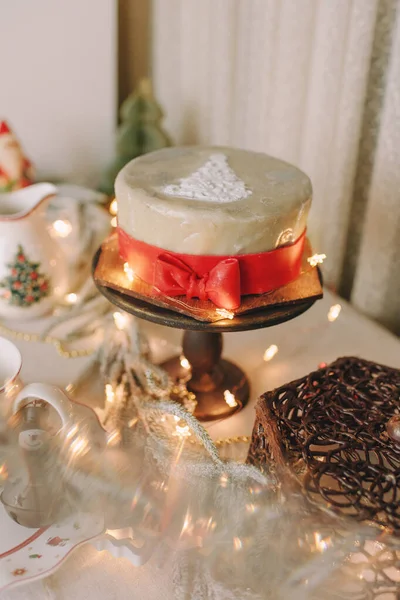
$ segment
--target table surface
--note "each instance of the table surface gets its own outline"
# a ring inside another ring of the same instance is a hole
[[[341,356],[358,356],[394,367],[400,368],[400,339],[358,313],[349,305],[326,290],[325,297],[297,319],[268,329],[224,334],[224,356],[237,363],[246,371],[251,383],[251,400],[243,411],[223,421],[210,423],[207,428],[214,439],[251,434],[254,419],[254,405],[259,394],[306,374],[316,368],[322,362],[330,362]],[[0,596],[1,600],[33,600],[46,598],[84,600],[99,599],[138,600],[144,597],[149,600],[174,598],[174,591],[161,570],[144,567],[136,569],[124,560],[118,560],[105,553],[100,553],[88,546],[77,550],[53,576],[41,581],[5,592]],[[71,383],[88,368],[92,358],[65,359],[59,356],[53,346],[20,341],[16,343],[23,356],[22,378],[25,383],[40,381],[56,384],[63,387]],[[178,351],[180,346],[181,332],[149,323],[143,323],[144,331],[148,334],[156,359],[161,360]],[[327,317],[330,307],[339,302],[342,307],[339,317],[331,323]],[[266,349],[273,344],[278,347],[278,351],[271,361],[264,361],[263,356]]]

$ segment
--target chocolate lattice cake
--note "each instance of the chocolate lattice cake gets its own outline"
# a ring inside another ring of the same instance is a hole
[[[389,528],[399,535],[400,530],[400,371],[359,358],[345,357],[304,377],[263,395],[256,406],[256,420],[247,461],[279,477],[289,468],[311,500],[323,502],[336,511]]]

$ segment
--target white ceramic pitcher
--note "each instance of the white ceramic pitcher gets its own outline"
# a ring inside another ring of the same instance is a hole
[[[45,215],[47,204],[57,191],[56,187],[49,183],[38,183],[11,193],[0,194],[0,318],[25,320],[41,316],[50,310],[55,301],[66,293],[68,286],[69,270],[66,258],[59,244],[50,234],[50,227]]]

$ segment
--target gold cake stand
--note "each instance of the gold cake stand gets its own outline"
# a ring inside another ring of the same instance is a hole
[[[161,365],[175,381],[185,380],[188,390],[195,393],[197,404],[194,414],[199,420],[206,421],[224,418],[231,415],[244,407],[248,401],[250,393],[250,386],[247,376],[241,368],[232,362],[222,358],[223,342],[223,332],[235,332],[270,327],[290,320],[299,316],[309,309],[318,298],[303,299],[287,304],[272,305],[258,310],[236,316],[232,319],[224,319],[214,322],[199,321],[194,318],[154,304],[148,296],[134,297],[116,290],[101,283],[95,278],[96,287],[111,303],[120,309],[139,318],[165,326],[184,330],[182,345],[184,356],[190,364],[190,370],[181,365],[182,357],[176,356],[168,360]],[[94,274],[101,252],[100,248],[94,257],[92,270]]]

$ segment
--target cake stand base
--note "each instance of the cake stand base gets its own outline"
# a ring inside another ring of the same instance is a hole
[[[183,355],[174,357],[166,361],[161,365],[169,374],[175,382],[185,381],[187,389],[194,394],[197,402],[194,414],[200,421],[209,421],[227,417],[244,407],[249,398],[250,388],[248,380],[245,374],[238,366],[231,362],[221,358],[223,343],[222,334],[187,330],[183,335]]]

